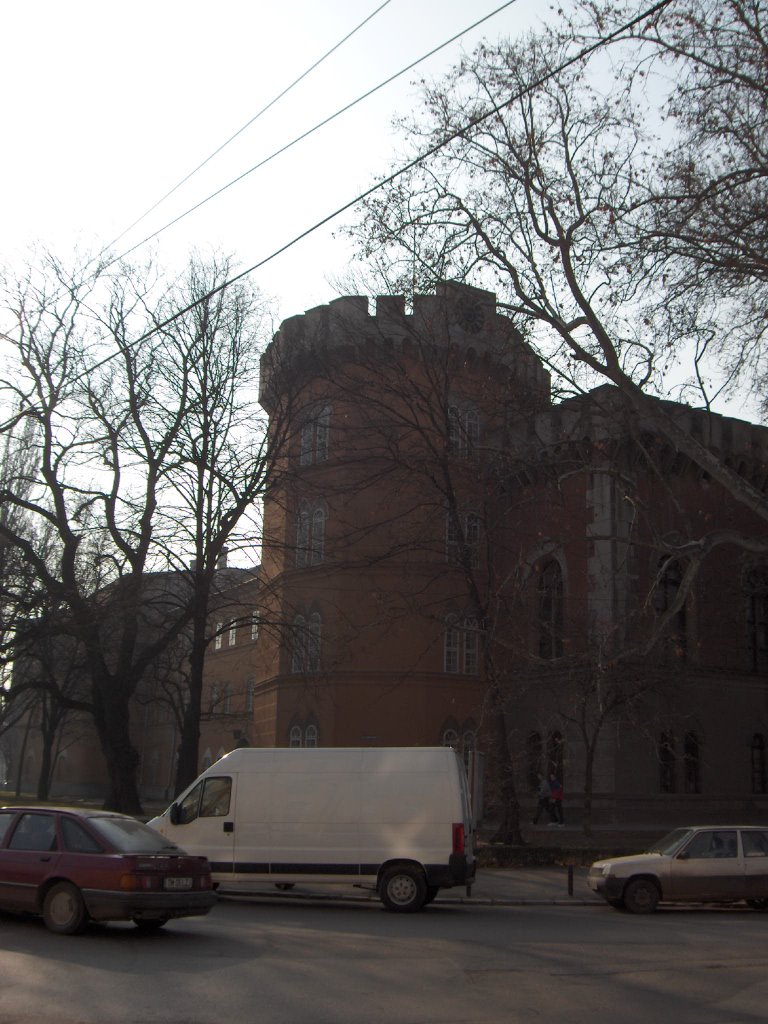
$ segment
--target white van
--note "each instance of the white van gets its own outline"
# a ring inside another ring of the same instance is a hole
[[[475,873],[471,816],[465,767],[455,751],[448,748],[243,748],[232,751],[206,770],[164,813],[148,824],[189,852],[208,856],[215,881],[222,890],[247,890],[267,881],[287,888],[297,883],[357,885],[376,889],[387,910],[411,912],[430,902],[441,888],[471,884]]]

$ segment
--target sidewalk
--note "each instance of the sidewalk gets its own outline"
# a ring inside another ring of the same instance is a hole
[[[511,868],[480,868],[469,896],[464,887],[441,890],[435,900],[436,904],[452,903],[456,904],[496,906],[535,905],[569,905],[602,904],[602,900],[593,894],[587,885],[587,868],[577,867],[572,869],[572,895],[569,894],[569,869],[565,867]],[[274,885],[268,885],[249,893],[220,889],[219,894],[224,899],[244,900],[261,899],[359,902],[379,901],[374,892],[349,886],[325,886],[298,885],[287,891],[278,890]]]

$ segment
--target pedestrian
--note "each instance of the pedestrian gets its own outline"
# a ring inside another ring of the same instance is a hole
[[[539,772],[538,775],[539,784],[538,789],[538,802],[535,816],[532,821],[532,824],[536,825],[543,810],[553,821],[551,803],[551,788],[549,783],[543,773]]]
[[[549,782],[551,805],[551,812],[553,820],[557,825],[564,826],[563,809],[563,786],[561,782],[554,773],[550,774]]]

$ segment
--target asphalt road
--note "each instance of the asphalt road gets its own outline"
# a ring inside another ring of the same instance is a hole
[[[438,903],[419,915],[389,915],[376,904],[269,899],[257,902],[221,902],[207,918],[174,922],[157,935],[142,935],[130,925],[91,926],[85,935],[70,938],[51,935],[39,921],[0,916],[0,1024],[356,1024],[528,1024],[532,1022],[635,1024],[763,1024],[768,1014],[768,915],[742,909],[665,909],[648,918],[620,914],[603,905],[498,906]]]

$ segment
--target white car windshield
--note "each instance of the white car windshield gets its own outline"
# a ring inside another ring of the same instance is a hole
[[[692,834],[693,830],[688,828],[674,830],[658,840],[648,848],[648,853],[653,853],[672,856],[679,850]]]

